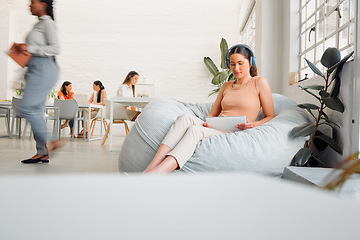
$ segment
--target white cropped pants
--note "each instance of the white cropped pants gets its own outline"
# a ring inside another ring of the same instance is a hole
[[[178,117],[175,122],[172,126],[161,143],[166,145],[173,150],[167,156],[173,156],[176,160],[180,168],[182,167],[193,154],[195,150],[198,143],[204,138],[209,137],[215,135],[225,134],[225,132],[211,128],[203,127],[204,121],[194,116],[185,114]]]

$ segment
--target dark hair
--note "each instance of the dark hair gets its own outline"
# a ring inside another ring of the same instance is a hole
[[[53,0],[41,0],[39,1],[47,4],[46,11],[47,15],[49,15],[54,21],[53,6]]]
[[[65,87],[71,84],[73,84],[69,81],[64,81],[64,82],[61,87],[61,89],[60,89],[62,93],[66,96],[67,95],[66,90],[66,88]]]
[[[105,88],[100,80],[97,80],[93,82],[94,84],[100,87],[99,93],[97,97],[97,102],[100,102],[101,100],[101,92],[104,88],[105,90]]]
[[[140,76],[139,75],[136,71],[130,71],[127,75],[125,79],[122,84],[124,84],[130,82],[131,78],[135,76],[136,75]],[[135,97],[135,85],[132,85],[133,96]]]
[[[249,64],[251,61],[251,59],[252,55],[248,49],[242,46],[240,46],[233,48],[229,53],[229,60],[231,55],[237,53],[242,55],[249,60]],[[250,75],[253,77],[257,76],[257,69],[256,65],[250,67]]]

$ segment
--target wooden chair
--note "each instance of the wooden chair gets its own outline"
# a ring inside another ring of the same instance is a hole
[[[90,129],[91,133],[90,137],[92,137],[94,132],[95,126],[97,121],[100,121],[101,123],[101,115],[100,117],[98,116],[99,115],[101,111],[98,112],[98,115],[97,114],[94,119],[93,118],[90,125]],[[108,124],[106,120],[104,119],[103,118],[103,123],[105,131],[106,133],[107,126]]]
[[[127,124],[125,120],[129,120],[129,119],[124,106],[123,105],[118,103],[114,103],[113,106],[113,124],[124,124],[126,134],[128,134],[129,130],[128,124]],[[107,122],[107,126],[105,129],[105,134],[102,141],[101,145],[104,145],[107,138],[111,130],[110,127],[110,120],[108,124]],[[105,114],[107,119],[110,119],[110,100],[105,99],[105,107],[106,105]]]

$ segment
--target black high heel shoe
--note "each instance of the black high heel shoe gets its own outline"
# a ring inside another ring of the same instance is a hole
[[[43,160],[41,159],[48,156],[48,154],[46,154],[34,159],[30,159],[22,160],[21,162],[25,164],[31,164],[40,162],[43,163],[48,163],[49,161],[49,159]]]

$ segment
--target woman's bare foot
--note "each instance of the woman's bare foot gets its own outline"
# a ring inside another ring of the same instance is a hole
[[[78,138],[83,138],[84,132],[84,130],[81,130],[77,137]],[[86,137],[85,135],[86,139],[88,137],[88,133],[86,130]]]

